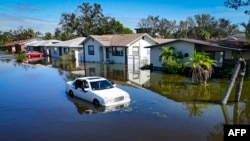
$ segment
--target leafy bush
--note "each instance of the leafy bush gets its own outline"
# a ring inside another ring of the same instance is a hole
[[[170,60],[165,60],[163,64],[162,65],[164,68],[164,72],[171,74],[179,74],[183,72],[183,67],[182,63],[179,63],[181,62],[174,60],[172,60],[168,59]]]
[[[171,74],[177,74],[183,72],[183,66],[181,62],[181,60],[183,57],[182,53],[180,51],[176,52],[174,52],[174,48],[172,47],[164,47],[162,48],[163,52],[162,52],[159,57],[159,61],[162,61],[163,63],[162,65],[164,69],[164,72]]]
[[[225,60],[224,64],[223,69],[221,72],[220,76],[223,78],[227,78],[230,79],[233,73],[235,65],[237,62],[237,60],[235,59],[231,59],[229,60]]]
[[[75,55],[76,54],[72,51],[68,52],[67,54],[60,56],[60,59],[63,60],[75,61],[76,60]]]
[[[233,60],[229,59],[231,60],[227,60],[223,63],[225,63],[222,71],[221,72],[220,77],[222,78],[226,78],[230,79],[234,71],[235,66],[238,60],[236,59],[231,59]],[[246,60],[247,65],[246,66],[245,80],[250,80],[250,60]]]
[[[26,60],[26,54],[24,53],[19,53],[15,55],[15,57],[18,63],[19,62],[24,62],[22,61]]]

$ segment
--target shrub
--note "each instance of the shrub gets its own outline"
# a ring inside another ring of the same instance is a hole
[[[19,62],[24,62],[22,61],[26,60],[26,54],[24,53],[19,53],[15,55],[15,57],[18,63]]]
[[[66,54],[61,56],[60,59],[66,61],[64,60],[75,61],[76,60],[75,55],[75,53],[71,51]]]
[[[233,74],[235,66],[238,60],[236,59],[228,59],[230,60],[226,60],[224,63],[223,69],[220,74],[219,76],[222,78],[226,78],[230,79]],[[246,64],[246,69],[245,78],[244,76],[245,80],[250,80],[250,60],[246,60],[247,66]]]
[[[182,53],[180,51],[176,52],[174,52],[174,48],[172,47],[163,47],[162,50],[163,50],[159,57],[159,61],[162,61],[163,63],[162,65],[164,69],[164,72],[172,74],[176,74],[184,72],[183,71],[183,66],[181,62],[181,60],[183,57]]]
[[[183,67],[182,63],[179,62],[175,60],[165,60],[163,64],[162,65],[164,68],[164,72],[171,74],[179,74],[183,72]]]

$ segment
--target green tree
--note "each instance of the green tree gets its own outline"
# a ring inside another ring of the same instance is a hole
[[[12,34],[8,32],[0,32],[0,47],[2,47],[7,43],[12,41]]]
[[[44,39],[46,40],[53,39],[53,37],[51,33],[50,32],[46,32],[43,38]]]
[[[19,40],[21,40],[33,38],[37,37],[35,32],[34,30],[30,28],[26,29],[23,27],[21,26],[16,30],[11,31],[13,30],[8,31],[12,34],[13,38],[14,41]]]
[[[198,14],[191,17],[187,17],[186,20],[181,21],[178,23],[174,20],[170,20],[163,18],[158,17],[160,16],[151,16],[151,15],[146,18],[141,19],[137,26],[147,33],[153,37],[168,38],[190,38],[203,40],[210,39],[219,39],[227,37],[230,35],[240,33],[240,32],[237,25],[235,24],[231,24],[230,20],[229,20],[222,18],[218,20],[214,17],[209,14]]]
[[[177,31],[177,25],[175,19],[174,21],[168,20],[164,18],[160,18],[159,16],[155,16],[149,15],[146,19],[144,18],[141,19],[137,26],[138,27],[143,29],[147,29],[147,33],[153,37],[170,38],[174,37],[173,36],[172,32],[173,33]]]
[[[62,13],[59,25],[61,25],[61,28],[57,28],[55,32],[55,36],[58,40],[59,38],[63,39],[68,38],[68,39],[73,38],[77,36],[82,36],[86,37],[92,34],[95,34],[100,35],[104,34],[133,33],[131,29],[130,31],[129,28],[125,28],[120,22],[111,17],[103,15],[101,5],[99,4],[93,3],[95,4],[91,5],[88,3],[82,3],[82,5],[77,6],[77,9],[75,13]]]
[[[0,32],[0,46],[2,46],[9,42],[20,40],[30,39],[31,38],[35,38],[39,36],[40,34],[40,32],[35,32],[33,29],[29,28],[26,29],[21,26],[17,29],[13,29],[5,32]]]
[[[160,20],[159,16],[154,16],[150,15],[145,19],[146,18],[142,18],[138,24],[138,26],[139,28],[148,29],[147,32],[150,36],[155,37],[157,36],[155,35],[159,32]]]
[[[196,31],[197,38],[200,39],[204,40],[206,39],[210,39],[211,36],[213,31],[216,31],[214,30],[217,25],[217,23],[215,19],[216,18],[208,14],[199,14],[194,16],[196,23],[197,28],[195,28],[199,31]]]
[[[211,76],[213,72],[213,66],[216,66],[216,61],[212,59],[210,59],[207,53],[203,52],[198,52],[194,51],[192,56],[189,57],[190,61],[185,64],[186,68],[187,66],[191,66],[192,76],[192,80],[193,82],[197,82],[202,84],[203,82],[206,86],[207,81]]]
[[[239,24],[244,27],[246,39],[249,43],[250,41],[250,21],[249,19],[248,23],[243,23],[245,22],[241,23]]]
[[[234,34],[237,34],[239,31],[236,24],[231,24],[231,21],[224,18],[220,18],[219,20],[218,18],[218,24],[216,28],[218,28],[215,30],[217,31],[213,33],[217,35],[213,35],[214,37],[218,37],[219,39],[225,37],[227,37]]]
[[[229,8],[235,9],[236,10],[240,8],[241,7],[246,7],[250,5],[250,0],[226,0],[224,3],[225,6]],[[247,9],[243,12],[248,15],[250,14],[250,10]]]

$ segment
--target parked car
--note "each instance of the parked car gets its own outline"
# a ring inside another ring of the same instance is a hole
[[[45,55],[43,53],[36,51],[28,51],[26,54],[26,55],[28,58],[37,57],[42,57]]]
[[[109,106],[130,102],[130,95],[125,91],[121,89],[116,87],[116,84],[112,83],[112,81],[108,80],[105,78],[97,76],[93,76],[89,77],[84,77],[76,78],[75,80],[66,82],[66,91],[70,97],[74,97],[75,96],[79,98],[83,99],[92,103],[95,105],[100,106]]]

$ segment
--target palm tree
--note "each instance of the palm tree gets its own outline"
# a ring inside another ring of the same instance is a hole
[[[216,66],[216,61],[212,59],[210,59],[207,53],[203,52],[198,52],[194,51],[192,56],[189,57],[190,61],[191,62],[188,62],[184,65],[186,66],[190,64],[191,64],[192,77],[192,81],[194,82],[203,83],[206,85],[207,81],[211,76],[213,72],[213,66]]]
[[[174,48],[172,47],[162,47],[163,52],[161,53],[159,57],[159,61],[172,60],[173,58],[174,50],[173,52]]]
[[[250,41],[250,21],[249,19],[248,23],[244,23],[244,22],[239,25],[243,26],[245,29],[245,33],[246,39],[249,43]]]

